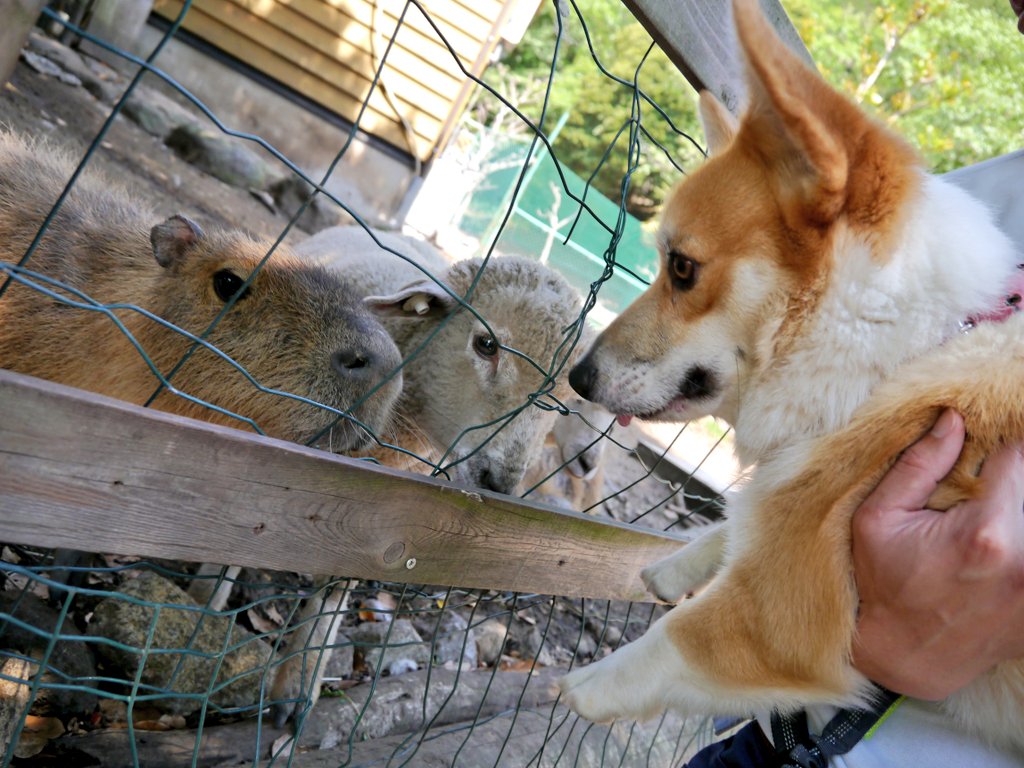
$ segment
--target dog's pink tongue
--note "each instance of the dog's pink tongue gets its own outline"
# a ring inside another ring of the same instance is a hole
[[[618,414],[616,418],[618,424],[623,427],[628,427],[634,417],[630,415]]]

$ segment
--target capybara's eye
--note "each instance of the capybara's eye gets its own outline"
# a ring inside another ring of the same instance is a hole
[[[692,288],[696,280],[698,268],[697,262],[679,251],[673,250],[668,253],[668,266],[674,286],[678,289],[685,290]]]
[[[494,337],[486,333],[481,333],[475,337],[473,343],[474,351],[482,357],[489,358],[497,354],[499,346]]]
[[[213,286],[216,294],[222,301],[226,302],[234,296],[242,286],[244,282],[242,278],[227,269],[221,270],[214,274],[213,279]],[[247,297],[250,288],[246,288],[245,292],[238,297],[239,301]]]

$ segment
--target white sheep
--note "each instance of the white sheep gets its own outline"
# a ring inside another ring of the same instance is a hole
[[[532,404],[544,392],[567,398],[568,389],[553,384],[552,376],[567,370],[575,358],[573,329],[582,312],[582,298],[556,271],[526,258],[496,256],[488,260],[472,259],[452,263],[426,243],[391,233],[373,233],[379,243],[401,255],[384,250],[362,227],[337,227],[324,230],[295,248],[298,255],[340,272],[366,299],[396,343],[405,360],[402,391],[392,432],[382,436],[384,446],[372,454],[386,465],[446,475],[457,483],[510,494],[519,492],[529,464],[535,460],[557,414]],[[315,703],[325,658],[305,657],[304,649],[329,653],[339,622],[326,616],[319,621],[308,620],[326,609],[311,599],[303,610],[304,623],[294,631],[272,690],[275,720],[281,725],[292,713],[299,691],[307,691]],[[408,455],[388,447],[397,444],[423,458],[410,464]],[[330,608],[343,611],[344,601]]]
[[[454,261],[426,241],[394,232],[373,230],[372,234],[361,226],[335,226],[320,231],[300,244],[296,251],[308,261],[351,277],[354,290],[358,295],[367,296],[385,291],[395,290],[422,278],[425,274],[442,275]],[[410,261],[383,249],[389,249],[408,257]]]
[[[574,395],[562,401],[569,412],[558,417],[546,438],[540,458],[530,466],[523,484],[528,500],[579,511],[590,511],[604,497],[604,477],[608,437],[614,425],[614,416],[602,406]]]

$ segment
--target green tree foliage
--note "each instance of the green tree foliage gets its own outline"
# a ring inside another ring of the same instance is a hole
[[[1018,31],[1007,0],[784,0],[787,10],[824,77],[916,145],[933,171],[941,172],[1024,147],[1024,37]],[[648,103],[635,99],[634,82],[670,117],[676,128],[702,141],[693,90],[658,48],[648,52],[652,40],[618,0],[589,0],[579,3],[593,47],[593,55],[574,7],[562,0],[562,37],[550,90],[546,131],[550,131],[563,113],[569,116],[554,145],[558,159],[586,178],[594,173],[593,185],[613,201],[621,199],[623,179],[630,165],[628,121],[636,115],[649,134],[639,136],[639,153],[626,197],[626,209],[643,220],[651,216],[683,170],[697,166],[702,154]],[[546,1],[521,44],[487,72],[487,79],[500,91],[511,96],[517,107],[537,122],[548,84],[559,21],[557,0]],[[493,98],[478,98],[474,113],[481,124],[488,124],[497,114]],[[595,62],[594,53],[604,68],[626,84],[610,79]]]
[[[863,105],[917,146],[933,171],[942,172],[1024,147],[1024,92],[1021,74],[1024,70],[1024,41],[1007,0],[890,0],[880,3],[857,0],[787,0],[786,8],[824,77]]]
[[[696,116],[696,94],[658,48],[651,49],[651,38],[618,0],[589,0],[580,4],[587,31],[569,2],[561,3],[565,14],[559,18],[556,2],[545,3],[523,41],[502,61],[488,70],[487,80],[503,93],[514,92],[521,97],[515,106],[537,121],[549,78],[560,19],[561,39],[551,84],[545,128],[549,132],[563,114],[568,117],[554,144],[558,160],[588,179],[594,173],[593,186],[613,201],[622,199],[623,179],[632,166],[626,201],[627,210],[644,220],[656,213],[656,201],[661,201],[685,168],[692,167],[703,157],[699,147],[686,136],[702,138]],[[477,119],[486,122],[490,117],[478,110],[494,111],[494,99],[482,98],[477,101]],[[671,118],[671,123],[647,101],[638,97],[633,82]],[[631,154],[630,143],[638,121],[643,127]]]

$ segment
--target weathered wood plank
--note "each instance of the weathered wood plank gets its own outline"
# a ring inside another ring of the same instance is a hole
[[[448,485],[437,480],[393,471],[293,444],[146,409],[79,390],[0,370],[0,540],[17,543],[398,581],[612,599],[649,600],[639,578],[640,568],[679,549],[680,540],[663,534]]]
[[[742,70],[732,17],[731,0],[704,0],[697,2],[654,0],[622,0],[625,4],[696,90],[709,89],[733,112],[737,112],[743,102]],[[762,10],[785,42],[813,65],[813,60],[778,0],[760,0]]]

